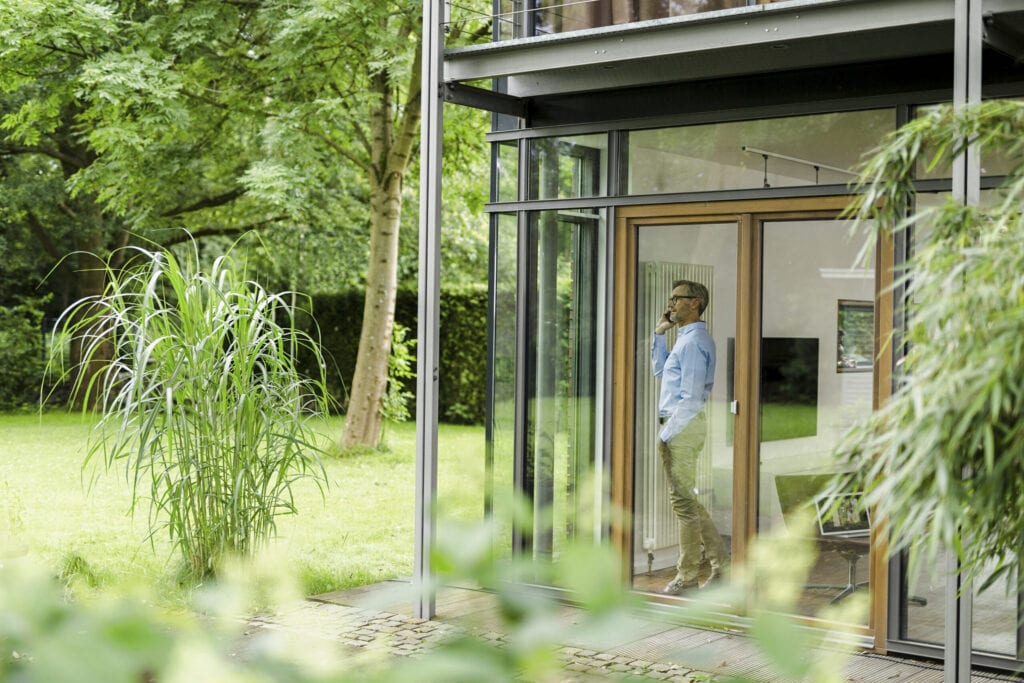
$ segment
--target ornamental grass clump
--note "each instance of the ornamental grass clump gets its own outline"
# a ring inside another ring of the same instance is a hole
[[[129,249],[129,268],[117,272],[107,265],[108,284],[103,295],[79,300],[62,315],[63,334],[82,339],[82,351],[73,388],[86,406],[97,406],[102,415],[89,443],[86,464],[101,458],[108,470],[120,462],[131,485],[131,511],[148,498],[150,539],[164,529],[184,561],[184,573],[193,580],[216,572],[219,561],[230,555],[249,555],[274,534],[276,515],[296,512],[291,488],[298,479],[311,475],[320,487],[325,480],[319,436],[310,420],[327,412],[323,372],[315,378],[301,377],[295,366],[296,353],[305,346],[323,364],[316,341],[295,328],[291,294],[270,294],[257,283],[243,279],[230,257],[217,258],[208,272],[202,272],[195,248],[182,260],[170,252]]]

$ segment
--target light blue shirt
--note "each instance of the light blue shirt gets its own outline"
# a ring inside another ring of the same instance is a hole
[[[667,419],[659,435],[663,442],[667,442],[682,431],[703,408],[709,397],[713,387],[716,362],[716,351],[714,341],[707,332],[705,321],[699,321],[679,328],[677,338],[672,351],[668,351],[664,335],[653,335],[651,350],[652,369],[655,376],[661,378],[661,388],[658,408],[660,417]]]

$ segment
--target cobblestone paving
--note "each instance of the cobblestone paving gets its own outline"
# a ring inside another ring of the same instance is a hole
[[[505,638],[502,634],[475,630],[468,631],[459,626],[443,622],[426,620],[410,616],[327,603],[308,601],[292,610],[277,615],[253,618],[248,623],[248,636],[253,637],[264,631],[286,631],[301,637],[335,642],[354,653],[371,649],[389,656],[412,657],[424,654],[444,640],[466,633],[501,646]],[[676,683],[693,683],[711,679],[706,675],[672,663],[654,662],[580,648],[562,647],[559,652],[565,674],[563,681],[568,682],[602,679],[621,679],[638,678]]]

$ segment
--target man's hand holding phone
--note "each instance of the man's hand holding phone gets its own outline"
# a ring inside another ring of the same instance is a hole
[[[670,310],[666,310],[659,319],[658,323],[655,330],[655,334],[662,335],[670,329],[675,326],[675,322],[672,319]]]

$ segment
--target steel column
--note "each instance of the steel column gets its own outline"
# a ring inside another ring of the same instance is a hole
[[[443,54],[443,25],[446,20],[443,0],[423,0],[423,20],[421,153],[420,190],[416,434],[415,548],[414,553],[414,584],[417,590],[415,617],[429,619],[435,615],[435,589],[431,557],[436,529],[435,503],[437,486],[438,373],[440,244],[441,206],[442,108],[441,73]]]
[[[971,679],[973,589],[970,583],[964,581],[958,556],[950,552],[946,590],[944,683],[968,683]],[[982,17],[982,0],[955,0],[954,35],[954,107],[958,112],[981,101],[981,58],[983,34]],[[980,165],[977,146],[971,143],[953,162],[953,197],[967,206],[977,205],[980,198]]]

